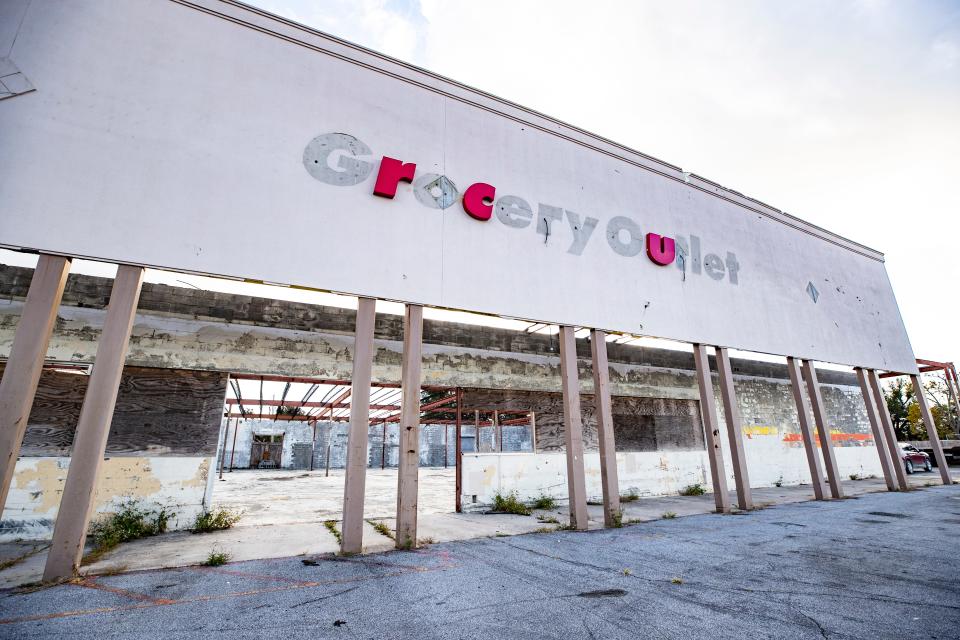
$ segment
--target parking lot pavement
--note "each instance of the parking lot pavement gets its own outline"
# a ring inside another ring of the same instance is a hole
[[[346,558],[292,558],[236,563],[217,568],[191,567],[100,577],[32,592],[0,592],[0,637],[247,638],[617,638],[960,638],[960,588],[956,542],[960,521],[960,487],[951,485],[901,493],[867,494],[847,500],[780,505],[741,515],[697,515],[584,533],[560,532],[435,544],[417,552],[395,552]]]

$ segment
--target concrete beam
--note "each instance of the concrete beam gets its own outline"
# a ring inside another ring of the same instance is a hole
[[[561,326],[559,335],[561,360],[561,384],[563,399],[565,437],[570,525],[577,530],[587,530],[588,523],[583,455],[583,445],[582,422],[576,346],[573,326]]]
[[[421,379],[421,359],[423,324],[423,306],[407,304],[405,309],[401,383],[402,390],[399,443],[398,480],[396,525],[396,547],[403,549],[417,548],[417,525],[419,442]]]
[[[875,444],[881,464],[883,475],[889,491],[897,491],[897,486],[892,464],[883,433],[883,427],[877,409],[868,378],[870,374],[861,368],[855,368],[855,370],[865,403],[867,413],[874,439]]]
[[[843,498],[843,492],[836,457],[833,449],[832,436],[827,419],[815,367],[810,360],[803,360],[803,373],[806,380],[808,393],[815,422],[818,432],[831,492],[832,498]]]
[[[593,329],[591,333],[591,349],[598,436],[600,455],[601,480],[603,496],[605,526],[610,527],[621,526],[622,522],[612,410],[609,379],[609,368],[606,344],[606,335],[604,331]],[[531,413],[531,426],[534,420]]]
[[[704,429],[705,445],[710,466],[716,510],[721,513],[730,512],[731,506],[727,486],[723,456],[719,438],[719,427],[708,357],[705,346],[700,344],[693,344],[694,351],[696,375],[700,397],[700,406]]]
[[[933,449],[938,468],[943,484],[948,485],[953,484],[947,463],[935,424],[927,400],[923,391],[922,382],[919,376],[914,374],[910,376],[913,385],[915,397],[919,406],[932,450]]]
[[[2,485],[0,489],[0,513],[5,505],[33,403],[46,354],[57,316],[71,262],[68,258],[41,254],[29,288],[0,385],[0,462],[3,466]]]
[[[345,477],[341,553],[346,554],[356,554],[362,551],[365,480],[368,453],[369,409],[371,374],[374,351],[375,299],[360,297],[358,301],[353,357],[352,394]]]
[[[876,370],[869,370],[868,377],[875,405],[881,421],[883,434],[894,472],[899,488],[904,491],[908,490],[909,486],[906,476],[904,465],[900,455],[900,449],[897,442],[890,415]]]
[[[795,403],[810,474],[816,500],[822,500],[826,498],[827,488],[824,482],[820,458],[809,419],[810,413],[807,399],[802,388],[802,376],[798,360],[788,356],[787,363],[790,380]]]
[[[727,349],[722,347],[716,347],[715,351],[722,399],[738,498],[738,507],[743,510],[753,509],[753,503],[747,462],[745,456],[742,433],[742,420],[737,401],[731,366]]]
[[[88,528],[93,511],[98,478],[102,464],[124,364],[143,279],[144,269],[139,267],[119,265],[111,295],[104,326],[75,433],[71,460],[57,516],[51,547],[47,557],[43,578],[45,582],[74,577],[79,568]]]

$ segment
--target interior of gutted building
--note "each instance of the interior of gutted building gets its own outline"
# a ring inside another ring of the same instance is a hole
[[[177,286],[148,281],[142,291],[108,441],[95,509],[105,513],[126,499],[164,506],[173,512],[172,529],[185,528],[205,509],[222,506],[243,511],[246,525],[337,520],[342,512],[344,467],[351,407],[350,380],[355,311],[348,307],[206,290],[183,281]],[[477,513],[487,511],[497,495],[513,494],[526,502],[546,495],[563,504],[567,494],[557,334],[549,325],[451,315],[451,319],[425,321],[421,402],[419,511],[424,514]],[[638,496],[671,496],[692,484],[712,489],[691,350],[621,334],[608,337],[616,457],[621,493]],[[56,517],[75,428],[112,284],[111,278],[75,273],[69,277],[0,529],[2,539],[48,539]],[[775,361],[734,359],[733,366],[752,486],[777,487],[811,483],[786,366]],[[377,311],[368,439],[365,518],[390,520],[395,516],[399,433],[402,315]],[[822,368],[819,376],[840,472],[845,477],[881,474],[857,379],[851,372]],[[587,496],[595,502],[602,496],[587,335],[578,333]],[[0,267],[0,344],[9,349],[33,270],[27,266]]]

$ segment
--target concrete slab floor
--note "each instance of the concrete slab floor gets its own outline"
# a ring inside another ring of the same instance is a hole
[[[192,567],[95,577],[42,590],[0,593],[0,638],[99,637],[165,640],[202,637],[258,638],[277,633],[286,639],[335,637],[368,638],[488,638],[492,639],[629,638],[741,639],[746,638],[846,638],[851,639],[956,638],[960,620],[960,593],[956,581],[960,560],[949,551],[960,508],[960,486],[925,488],[916,492],[860,494],[859,499],[785,504],[735,517],[705,514],[592,532],[562,532],[431,545],[422,550],[308,561],[298,558],[241,562],[218,568]]]
[[[84,567],[83,573],[93,575],[197,565],[205,561],[212,551],[224,551],[235,561],[337,553],[339,546],[335,536],[322,524],[326,520],[336,520],[339,528],[340,511],[331,508],[338,490],[342,493],[342,475],[323,484],[301,472],[252,472],[237,481],[232,491],[215,490],[215,505],[244,508],[243,498],[260,485],[280,484],[285,495],[297,495],[295,499],[279,500],[248,512],[237,526],[228,530],[202,534],[176,532],[129,542],[102,556],[96,563]],[[427,469],[421,476],[426,495],[435,497],[422,503],[419,515],[419,538],[427,544],[490,537],[501,537],[560,529],[569,523],[565,504],[550,510],[535,510],[531,516],[500,514],[441,512],[443,485],[452,473]],[[391,550],[395,541],[374,529],[373,523],[383,523],[392,535],[394,524],[396,471],[369,470],[363,553],[376,553]],[[712,493],[699,496],[670,496],[638,499],[623,504],[623,522],[627,525],[669,518],[713,513],[715,509]],[[0,589],[39,581],[47,549],[33,542],[0,546],[0,563],[27,554],[22,560],[0,570]],[[754,498],[759,510],[774,505],[813,501],[812,488],[808,485],[754,488]],[[887,490],[881,478],[842,482],[846,496],[853,497]],[[911,487],[939,486],[937,473],[909,475]],[[590,530],[604,529],[602,505],[588,505]],[[282,474],[290,480],[260,480],[264,473]],[[324,509],[309,509],[311,500],[323,501]],[[255,497],[259,506],[267,502],[262,495]],[[954,473],[954,481],[960,481],[960,473]],[[374,490],[389,494],[375,496]],[[394,484],[390,494],[391,474]]]
[[[227,508],[244,512],[243,524],[284,524],[300,522],[317,522],[341,518],[344,486],[344,470],[332,468],[327,478],[324,471],[258,470],[237,470],[223,473],[223,481],[214,480],[213,503],[214,508]],[[455,468],[426,468],[420,469],[418,505],[420,514],[447,513],[455,511]],[[395,518],[397,494],[397,469],[368,469],[366,476],[364,514],[366,518]]]

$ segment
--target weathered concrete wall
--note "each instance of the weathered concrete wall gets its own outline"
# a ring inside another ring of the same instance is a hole
[[[465,454],[463,458],[463,487],[462,502],[465,510],[488,509],[497,493],[516,492],[520,499],[530,501],[544,494],[564,502],[567,498],[566,458],[564,453]],[[641,496],[655,496],[675,494],[688,485],[699,483],[712,492],[707,454],[702,450],[666,450],[653,452],[620,452],[616,453],[621,495],[632,491]],[[746,440],[745,447],[752,487],[811,484],[803,448],[784,448],[777,434]],[[842,479],[856,473],[863,477],[881,475],[881,470],[875,446],[857,446],[836,448],[839,469]],[[599,453],[591,452],[584,455],[586,487],[588,499],[595,502],[602,499]],[[728,454],[725,458],[729,490],[734,490],[735,484]]]
[[[133,500],[145,508],[164,507],[175,515],[168,525],[172,530],[190,527],[203,508],[209,475],[213,459],[208,457],[114,457],[104,461],[95,499],[95,509],[98,514],[108,513],[127,500]],[[0,519],[0,541],[23,539],[44,539],[51,537],[71,458],[57,457],[30,457],[18,459],[7,504]]]
[[[309,468],[309,462],[303,467],[295,466],[294,445],[312,445],[313,429],[307,422],[262,420],[240,420],[234,446],[234,430],[238,420],[230,419],[226,445],[225,468],[249,468],[254,435],[284,435],[282,451],[281,468]],[[453,466],[455,461],[455,427],[450,425],[422,424],[420,428],[420,467],[434,467]],[[314,448],[314,469],[326,469],[327,446],[330,445],[330,469],[341,469],[345,467],[348,424],[341,422],[318,422],[316,429],[316,444]],[[386,468],[395,468],[398,463],[399,434],[397,423],[387,423],[386,428],[386,447],[384,452],[384,425],[371,425],[368,432],[368,467],[379,468],[385,451]],[[504,426],[504,451],[532,451],[529,427],[523,426]],[[489,451],[493,448],[493,429],[482,429],[489,432]],[[446,442],[446,457],[443,451]]]
[[[352,368],[354,310],[189,289],[148,283],[144,285],[127,360],[127,365],[307,376],[349,380]],[[456,323],[426,320],[424,328],[423,383],[439,385],[490,388],[559,391],[559,348],[556,336]],[[697,399],[692,353],[609,343],[611,383],[614,395],[646,397]],[[74,274],[69,277],[48,357],[69,362],[93,361],[112,280]],[[8,353],[32,273],[30,269],[0,265],[0,357]],[[402,317],[382,314],[377,316],[374,378],[381,382],[399,382],[402,333]],[[786,366],[734,359],[733,373],[787,379]],[[592,392],[589,341],[577,340],[582,391]],[[856,385],[853,374],[821,371],[821,382]]]

